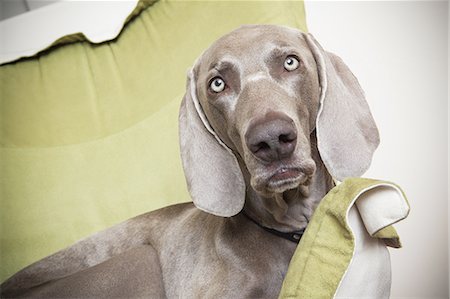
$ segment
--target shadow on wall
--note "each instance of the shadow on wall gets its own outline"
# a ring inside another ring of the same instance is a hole
[[[60,1],[62,0],[0,0],[0,21],[25,13],[29,11],[34,10]]]

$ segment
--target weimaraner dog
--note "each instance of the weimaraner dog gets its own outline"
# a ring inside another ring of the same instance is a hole
[[[243,26],[222,37],[203,53],[189,73],[186,91],[179,114],[181,153],[187,183],[193,202],[171,206],[139,216],[85,239],[18,272],[2,285],[2,296],[55,297],[247,298],[276,298],[279,292],[290,261],[301,235],[319,202],[334,185],[332,178],[339,180],[352,176],[360,176],[368,167],[379,141],[378,131],[357,80],[340,58],[323,50],[312,36],[291,28],[269,25]]]

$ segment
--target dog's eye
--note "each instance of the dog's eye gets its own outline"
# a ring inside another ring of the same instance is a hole
[[[289,56],[285,59],[284,64],[284,68],[288,71],[292,71],[298,68],[299,64],[299,60],[295,57],[293,56]]]
[[[223,79],[219,77],[216,77],[211,80],[210,87],[215,93],[219,93],[223,91],[225,87],[225,83]]]

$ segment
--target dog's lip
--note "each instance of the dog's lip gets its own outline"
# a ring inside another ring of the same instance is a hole
[[[308,176],[302,172],[299,168],[279,167],[266,182],[266,189],[276,192],[283,192],[289,189],[293,189],[301,185],[306,183],[308,180]]]
[[[285,161],[277,161],[256,169],[255,173],[251,176],[251,185],[256,191],[262,194],[282,193],[288,190],[297,188],[301,186],[307,186],[310,184],[314,171],[315,167],[309,167],[309,161],[303,161],[287,160]],[[309,168],[314,168],[311,172]]]
[[[282,189],[292,189],[297,187],[308,182],[308,177],[300,168],[290,167],[280,167],[272,174],[266,182],[266,186],[271,190],[276,190],[280,191]]]
[[[282,181],[291,179],[296,178],[302,175],[303,174],[299,168],[285,167],[280,167],[270,176],[268,180],[271,181]]]

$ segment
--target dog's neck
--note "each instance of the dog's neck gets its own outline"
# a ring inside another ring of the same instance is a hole
[[[303,186],[278,194],[268,197],[264,197],[257,194],[253,188],[249,187],[246,192],[246,200],[244,210],[246,214],[261,225],[284,232],[298,231],[306,227],[315,209],[320,201],[333,186],[333,182],[321,159],[317,149],[312,151],[312,156],[316,163],[316,171],[308,187]]]

